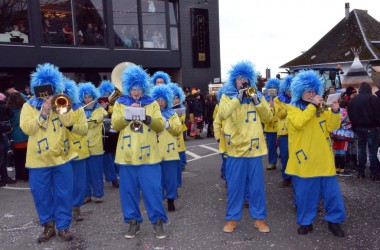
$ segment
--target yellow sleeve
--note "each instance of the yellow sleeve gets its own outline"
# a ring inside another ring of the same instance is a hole
[[[115,102],[115,103],[113,107],[113,112],[111,118],[111,123],[114,130],[118,131],[122,131],[125,127],[129,125],[129,121],[128,123],[124,118],[124,105],[120,104],[119,102]]]
[[[335,130],[340,128],[341,122],[341,112],[335,113],[330,110],[327,111],[325,111],[326,115],[326,126],[329,133]]]
[[[71,132],[76,134],[84,136],[85,135],[88,133],[88,125],[84,110],[81,106],[77,111],[78,118],[77,119],[77,123],[74,124],[72,129]]]
[[[221,120],[223,120],[227,119],[240,104],[240,102],[238,98],[234,98],[230,99],[230,98],[223,94],[221,99],[219,109],[218,107],[218,112],[220,116]]]
[[[182,125],[180,119],[176,113],[174,113],[174,115],[169,118],[169,123],[170,125],[168,131],[170,134],[176,137],[178,137],[182,132]]]
[[[75,121],[75,115],[73,110],[72,109],[68,112],[63,114],[58,114],[59,119],[62,123],[64,126],[69,127],[74,125]]]
[[[214,109],[213,116],[213,120],[215,120],[215,118],[216,118],[219,106],[219,104],[216,104]]]
[[[261,122],[266,123],[268,123],[272,121],[272,119],[276,119],[276,118],[273,113],[274,111],[270,108],[268,103],[265,99],[263,95],[262,98],[260,100],[260,104],[256,105],[255,106],[256,109],[260,116]]]
[[[108,114],[108,115],[112,116],[113,110],[113,105],[109,104],[108,107],[108,112],[107,110]]]
[[[94,110],[92,115],[91,116],[91,120],[96,122],[89,122],[88,124],[88,128],[90,129],[96,127],[97,127],[97,125],[102,123],[104,118],[107,114],[107,113],[103,107],[100,107]]]
[[[288,105],[288,111],[287,109],[288,115],[288,121],[292,124],[295,129],[300,130],[304,127],[306,123],[307,123],[314,117],[316,112],[316,108],[313,104],[309,104],[306,109],[302,111],[298,108],[290,105]]]
[[[282,104],[280,100],[279,100],[277,96],[274,102],[276,111],[276,115],[279,119],[283,119],[286,118],[287,114],[287,112],[285,104]]]
[[[217,141],[220,140],[221,130],[222,124],[219,116],[218,113],[217,113],[214,119],[213,125],[214,131],[214,136]]]
[[[41,124],[45,123],[46,125],[46,119],[42,118],[39,111],[34,108],[34,107],[27,103],[24,103],[24,104],[21,111],[20,118],[20,127],[25,134],[29,136],[33,135],[40,127],[40,126],[38,122],[39,120]]]
[[[164,129],[164,120],[161,113],[160,108],[157,102],[153,102],[153,108],[151,118],[151,120],[149,124],[147,124],[151,129],[158,133],[162,132]]]

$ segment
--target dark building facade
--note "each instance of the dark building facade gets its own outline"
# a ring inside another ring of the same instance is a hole
[[[173,81],[185,87],[194,87],[206,90],[209,83],[220,77],[219,12],[218,1],[178,0],[0,0],[0,77],[12,76],[15,86],[19,88],[29,83],[30,74],[38,64],[47,62],[57,65],[64,74],[76,81],[90,81],[97,85],[101,80],[110,79],[111,71],[118,63],[128,61],[142,66],[151,74],[158,70],[162,70],[170,74]]]

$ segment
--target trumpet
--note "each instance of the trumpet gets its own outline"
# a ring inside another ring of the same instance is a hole
[[[52,100],[51,101],[52,111],[58,114],[64,114],[70,111],[72,107],[72,101],[67,95],[63,94],[59,94],[55,96],[54,96]]]
[[[244,96],[250,98],[254,97],[257,93],[257,91],[254,87],[250,87],[249,83],[248,82],[244,82],[241,87],[241,89],[246,89],[244,93]]]
[[[138,133],[138,132],[142,133],[143,131],[143,125],[142,121],[137,118],[134,118],[130,123],[130,128],[132,132]]]
[[[327,103],[323,101],[318,105],[317,110],[317,112],[322,113],[327,110],[330,110],[331,108],[331,106],[326,104]]]

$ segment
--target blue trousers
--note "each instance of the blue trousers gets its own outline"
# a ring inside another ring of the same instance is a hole
[[[85,195],[86,197],[90,196],[94,196],[95,197],[100,198],[104,196],[104,192],[103,171],[103,155],[91,155],[90,157],[86,158],[86,188]]]
[[[180,160],[178,161],[177,172],[177,179],[178,187],[181,187],[182,185],[182,166],[186,166],[187,164],[186,151],[181,151],[183,152],[179,152],[179,154]]]
[[[134,219],[141,223],[143,220],[140,210],[140,190],[142,191],[142,195],[147,213],[148,217],[152,224],[156,223],[157,220],[162,219],[166,224],[167,218],[163,203],[163,192],[161,180],[162,178],[161,169],[161,165],[158,163],[151,165],[141,165],[137,166],[129,165],[119,165],[120,191],[121,204],[125,223],[129,223],[129,220]]]
[[[30,186],[34,201],[41,225],[51,221],[55,222],[57,229],[62,230],[69,229],[72,218],[72,203],[73,181],[73,175],[71,163],[66,163],[58,166],[43,168],[29,168],[29,176]]]
[[[226,160],[226,169],[227,191],[227,203],[226,220],[240,220],[242,217],[242,211],[246,187],[248,182],[249,198],[249,210],[252,218],[257,219],[266,219],[266,201],[264,187],[264,177],[263,172],[262,157],[248,158],[242,158],[228,157]]]
[[[277,164],[277,157],[278,159],[277,150],[276,142],[277,138],[277,133],[275,132],[265,132],[266,139],[268,151],[268,160],[269,164]]]
[[[103,170],[105,177],[106,181],[109,182],[116,181],[117,179],[116,169],[115,166],[114,161],[115,157],[114,154],[110,153],[105,153],[103,157]]]
[[[290,180],[291,178],[292,177],[286,174],[285,174],[287,163],[289,157],[288,144],[288,135],[283,135],[278,138],[279,144],[282,168],[282,178],[285,180]]]
[[[334,223],[339,223],[344,222],[346,216],[343,199],[340,187],[336,176],[327,177],[305,178],[301,178],[297,176],[293,176],[292,179],[297,207],[297,223],[300,225],[309,225],[313,223],[317,214],[318,205],[320,198],[322,198],[326,213],[324,217],[325,220]]]
[[[180,161],[178,160],[176,161],[162,161],[161,163],[162,179],[162,184],[164,193],[164,197],[168,199],[176,199],[177,197],[177,189],[178,185],[177,180],[177,167]]]
[[[73,200],[72,205],[75,206],[79,206],[83,205],[83,201],[85,196],[86,184],[86,159],[80,159],[82,160],[77,160],[71,161],[73,172]]]

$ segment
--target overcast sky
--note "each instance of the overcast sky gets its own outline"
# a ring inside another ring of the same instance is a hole
[[[277,68],[300,55],[302,51],[306,51],[343,19],[345,15],[345,3],[350,2],[350,11],[357,9],[367,10],[370,15],[380,22],[380,0],[313,0],[259,0],[255,1],[247,0],[219,0],[220,30],[221,60],[221,74],[222,80],[227,79],[227,73],[231,65],[241,60],[248,60],[252,61],[258,71],[265,77],[265,68],[271,68],[271,77],[284,70]]]

